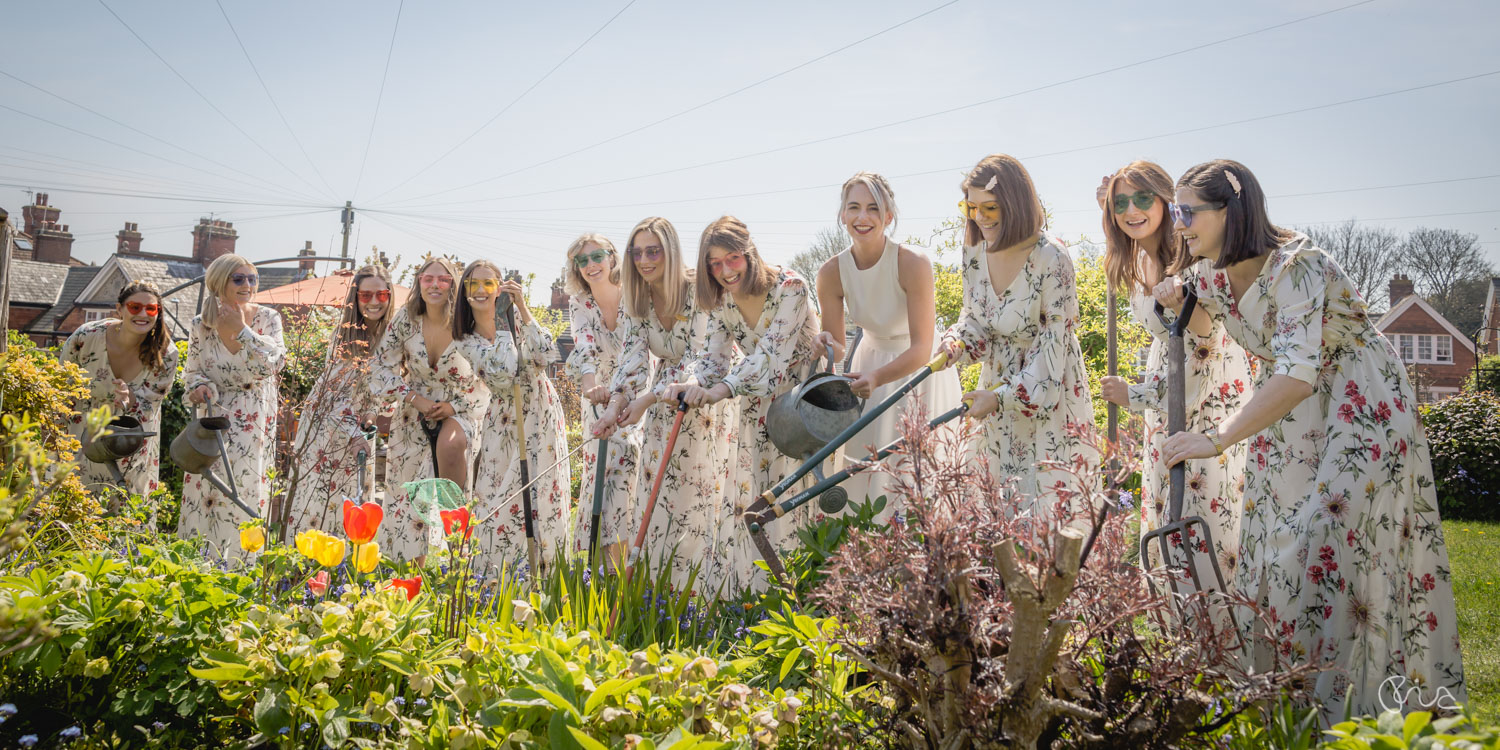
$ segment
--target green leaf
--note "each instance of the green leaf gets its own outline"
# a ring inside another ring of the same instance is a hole
[[[350,734],[348,717],[343,715],[330,717],[323,725],[321,735],[324,742],[335,748],[341,747],[349,738]]]
[[[262,691],[253,709],[253,717],[256,728],[263,734],[269,737],[275,737],[281,728],[290,727],[292,716],[285,703],[285,698],[283,694],[266,687]]]
[[[582,717],[578,715],[577,710],[567,699],[555,692],[540,685],[533,684],[530,688],[516,688],[509,693],[513,699],[524,700],[535,697],[541,698],[561,711],[571,714],[580,721]],[[529,692],[534,696],[525,696]]]
[[[548,735],[551,748],[558,750],[580,750],[580,746],[568,730],[572,728],[568,724],[568,713],[558,712],[553,714],[548,727]]]
[[[610,698],[627,692],[644,682],[650,676],[638,676],[633,678],[623,679],[619,678],[609,680],[598,686],[594,692],[588,697],[582,713],[584,717],[592,717],[597,710]]]
[[[785,681],[788,675],[795,667],[801,655],[801,648],[795,648],[790,650],[784,659],[780,670],[779,681]]]
[[[248,680],[254,676],[254,671],[247,665],[222,665],[206,668],[189,667],[188,672],[196,678],[213,682],[228,682]]]
[[[406,666],[404,654],[390,650],[384,650],[375,655],[374,661],[403,676],[411,676],[412,670]]]
[[[566,730],[571,734],[573,739],[585,750],[609,750],[606,746],[597,740],[593,738],[578,728],[569,726]]]
[[[543,648],[538,651],[538,660],[542,675],[553,690],[566,699],[572,712],[578,714],[578,701],[577,690],[573,682],[572,676],[562,658],[554,650]]]
[[[1410,744],[1415,737],[1425,728],[1431,723],[1431,713],[1423,711],[1414,711],[1406,716],[1403,726],[1402,732],[1405,742]]]

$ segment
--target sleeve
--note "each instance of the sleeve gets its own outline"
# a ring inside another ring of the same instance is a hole
[[[602,319],[599,308],[574,296],[569,303],[572,335],[574,347],[565,363],[567,374],[580,380],[584,375],[597,373],[600,355],[599,339],[602,329]]]
[[[81,327],[70,334],[58,354],[59,361],[63,363],[71,363],[81,367],[82,351],[90,334],[88,327]],[[78,413],[77,418],[81,419],[86,416],[86,407],[90,399],[86,397],[72,401],[74,411]]]
[[[394,414],[399,404],[405,399],[410,389],[402,374],[402,363],[404,356],[404,344],[411,330],[410,320],[404,309],[398,311],[375,349],[370,361],[367,383],[367,389],[372,399],[377,403],[389,405],[381,412],[389,416]]]
[[[954,340],[964,346],[950,364],[960,367],[984,360],[987,338],[979,309],[977,295],[981,288],[977,274],[986,272],[983,266],[983,251],[977,246],[964,248],[963,286],[961,307],[958,318],[941,336],[940,344],[944,346]]]
[[[249,324],[242,328],[236,339],[244,346],[241,353],[245,355],[245,361],[252,376],[258,380],[272,378],[284,368],[287,350],[283,339],[281,314],[274,309],[263,306],[258,309],[268,314],[264,333],[257,333]]]
[[[176,345],[169,345],[166,349],[160,369],[148,371],[141,384],[134,389],[133,394],[137,407],[135,416],[143,421],[144,415],[154,412],[166,398],[176,378],[178,359],[178,351]]]
[[[544,368],[558,358],[558,349],[555,340],[550,333],[534,320],[520,327],[521,340],[527,362],[531,367]]]
[[[625,314],[620,322],[623,327],[622,336],[622,348],[619,361],[608,385],[611,393],[622,395],[628,400],[636,398],[649,384],[651,367],[647,325],[645,321]]]
[[[1207,313],[1215,322],[1222,322],[1226,313],[1223,303],[1219,296],[1219,285],[1226,284],[1222,271],[1217,271],[1211,267],[1211,261],[1203,260],[1182,270],[1179,275],[1185,288],[1193,289],[1198,299],[1198,307]]]
[[[191,415],[194,405],[190,399],[191,393],[199,387],[205,385],[209,387],[211,401],[217,401],[219,396],[218,390],[208,375],[203,360],[204,339],[206,334],[199,318],[194,318],[189,327],[189,341],[183,373],[184,389],[184,404]]]
[[[1270,291],[1275,311],[1275,329],[1268,344],[1274,358],[1271,375],[1286,375],[1310,384],[1316,384],[1321,364],[1322,322],[1326,291],[1319,255],[1305,252],[1287,260],[1288,265]],[[1266,262],[1278,262],[1275,255]]]
[[[1167,373],[1165,369],[1165,359],[1163,358],[1161,367],[1148,371],[1145,375],[1142,383],[1128,386],[1129,403],[1127,408],[1135,412],[1142,412],[1148,410],[1161,411],[1163,402],[1167,394]]]
[[[718,384],[727,376],[734,361],[735,348],[727,322],[724,318],[723,304],[713,311],[702,311],[695,313],[702,316],[702,333],[689,345],[691,354],[682,365],[682,378],[679,382],[693,383],[706,388]]]
[[[1028,417],[1057,408],[1064,397],[1064,377],[1068,370],[1068,361],[1078,347],[1075,331],[1078,315],[1078,307],[1075,274],[1071,261],[1064,251],[1053,247],[1054,256],[1040,281],[1040,318],[1037,322],[1038,330],[1027,353],[1025,366],[1013,376],[1003,381],[995,390],[1002,410]]]
[[[511,333],[503,330],[497,330],[494,342],[490,342],[478,335],[469,335],[459,342],[457,350],[471,365],[477,378],[493,391],[509,389],[515,382],[518,371],[519,355]]]
[[[813,311],[810,291],[805,281],[796,278],[783,280],[767,302],[775,306],[771,319],[753,351],[747,353],[723,378],[733,394],[762,397],[771,396],[779,383],[783,380],[786,369],[798,360],[797,349],[799,341]]]

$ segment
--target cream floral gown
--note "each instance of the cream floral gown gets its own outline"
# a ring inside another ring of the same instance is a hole
[[[278,389],[277,380],[286,360],[281,317],[274,308],[258,306],[251,319],[236,337],[241,351],[231,354],[215,330],[203,328],[201,316],[195,316],[190,327],[188,348],[183,374],[185,401],[191,414],[194,404],[186,398],[201,385],[208,385],[213,403],[206,414],[228,416],[230,425],[223,435],[226,454],[232,467],[232,476],[226,476],[222,460],[214,463],[211,470],[225,482],[232,481],[241,501],[266,516],[270,492],[268,475],[274,463]],[[237,525],[251,519],[200,475],[185,474],[178,533],[183,539],[201,535],[213,553],[226,557],[241,557]]]
[[[369,393],[368,381],[371,365],[370,356],[341,357],[335,354],[302,405],[294,450],[301,472],[296,493],[291,502],[288,526],[292,533],[315,527],[332,534],[342,535],[342,502],[360,496],[362,503],[376,500],[372,492],[375,457],[369,454],[365,462],[366,480],[363,495],[359,483],[358,450],[351,446],[350,440],[365,437],[361,427],[362,419],[393,411],[395,404],[378,404]],[[394,431],[388,441],[396,442],[400,439]]]
[[[693,586],[696,591],[711,593],[719,589],[719,566],[713,557],[736,443],[738,403],[731,398],[710,406],[689,410],[685,415],[670,459],[662,467],[662,459],[677,409],[676,402],[659,402],[648,408],[640,423],[643,433],[641,468],[635,495],[636,516],[628,523],[626,539],[634,543],[658,471],[662,471],[662,483],[641,553],[655,572],[671,554],[673,585],[686,586],[693,566],[700,570]],[[692,282],[685,283],[684,309],[667,329],[653,312],[645,319],[622,315],[620,326],[623,347],[610,386],[612,391],[632,400],[649,391],[664,399],[668,386],[685,380],[696,353],[702,351],[708,315],[697,307]]]
[[[129,416],[138,419],[144,431],[159,433],[147,439],[137,452],[117,462],[125,481],[124,491],[145,497],[158,487],[161,420],[161,406],[175,380],[178,361],[178,351],[175,345],[166,348],[160,369],[145,367],[127,384],[134,399],[134,407],[114,416]],[[69,431],[82,441],[87,412],[106,404],[115,412],[113,395],[115,375],[108,358],[106,331],[120,323],[116,318],[86,323],[70,335],[59,353],[61,361],[74,363],[84,369],[90,380],[90,395],[75,404],[75,413],[69,416]],[[95,489],[100,485],[115,486],[114,476],[106,465],[95,463],[85,458],[81,451],[77,457],[81,479],[86,486]]]
[[[632,541],[639,519],[635,512],[635,494],[641,447],[641,428],[638,424],[615,432],[607,442],[600,540],[601,549],[617,542]],[[597,385],[608,389],[618,368],[626,328],[623,310],[618,315],[614,332],[608,329],[598,302],[589,292],[570,299],[570,313],[574,348],[566,363],[568,373],[580,381],[585,374],[593,374]],[[598,406],[581,397],[582,438],[587,443],[581,452],[583,469],[580,485],[574,536],[576,551],[586,555],[592,536],[592,510],[600,441],[590,439]]]
[[[459,342],[454,341],[438,356],[436,368],[430,364],[420,322],[412,320],[404,308],[398,310],[375,352],[367,381],[370,394],[379,403],[396,405],[386,457],[386,503],[378,539],[383,555],[398,560],[410,560],[427,553],[430,543],[442,540],[442,529],[431,529],[410,505],[404,483],[437,477],[430,442],[423,430],[421,414],[415,406],[404,401],[409,392],[437,402],[450,402],[455,410],[453,418],[466,434],[469,448],[464,465],[471,467],[479,445],[479,427],[490,402],[490,393],[466,358],[459,354]]]
[[[565,420],[561,402],[545,368],[558,356],[555,341],[545,329],[534,322],[521,326],[522,348],[518,354],[510,331],[497,331],[494,344],[472,333],[457,344],[459,353],[473,365],[475,373],[489,389],[490,401],[481,428],[471,511],[476,524],[474,532],[475,570],[485,570],[487,577],[503,565],[510,571],[525,570],[527,549],[523,500],[516,426],[516,416],[519,412],[524,420],[530,481],[535,480],[531,490],[533,526],[542,565],[549,565],[557,554],[567,549],[570,526],[570,471],[567,461],[558,462],[567,454]],[[520,361],[521,405],[515,402],[513,390]]]
[[[1271,252],[1253,285],[1236,302],[1225,273],[1200,262],[1190,274],[1202,304],[1251,355],[1258,358],[1257,385],[1282,374],[1313,385],[1313,393],[1283,418],[1249,440],[1237,590],[1256,599],[1272,621],[1274,641],[1284,657],[1330,661],[1340,668],[1318,675],[1313,686],[1314,698],[1331,718],[1341,716],[1345,699],[1352,701],[1354,714],[1376,714],[1410,696],[1409,710],[1418,710],[1417,697],[1430,706],[1441,698],[1438,687],[1459,703],[1466,699],[1449,564],[1438,515],[1428,445],[1403,366],[1389,342],[1373,327],[1362,299],[1337,263],[1302,234]],[[1271,656],[1261,647],[1254,656],[1257,666],[1266,664]]]
[[[983,244],[963,249],[963,301],[959,319],[943,336],[943,341],[958,340],[965,345],[955,364],[982,363],[980,387],[994,389],[999,399],[999,410],[984,420],[975,445],[999,484],[1014,480],[1018,495],[1014,512],[1052,511],[1062,501],[1074,512],[1086,511],[1076,500],[1081,489],[1071,474],[1061,469],[1040,467],[1039,461],[1082,461],[1085,466],[1097,466],[1098,450],[1074,431],[1094,422],[1080,345],[1076,335],[1078,305],[1074,267],[1062,243],[1044,234],[1038,238],[1020,272],[1007,289],[996,291],[991,283]]]
[[[738,438],[732,476],[721,511],[714,560],[719,566],[718,579],[724,583],[727,595],[734,596],[744,589],[764,587],[766,578],[753,563],[760,558],[744,523],[743,513],[755,498],[796,469],[801,461],[783,455],[772,442],[766,429],[766,417],[773,399],[797,387],[816,357],[813,344],[820,325],[815,299],[807,281],[789,268],[781,268],[766,298],[760,319],[753,324],[744,319],[732,296],[726,293],[719,308],[708,313],[706,342],[702,354],[696,362],[692,375],[705,388],[725,383],[739,403]],[[764,528],[772,544],[781,549],[796,543],[796,531],[810,520],[811,502]],[[798,487],[811,482],[811,473]]]
[[[1130,299],[1133,316],[1153,335],[1143,382],[1129,387],[1130,409],[1144,414],[1146,429],[1142,466],[1142,531],[1148,531],[1162,526],[1168,513],[1170,474],[1160,450],[1167,437],[1168,367],[1168,333],[1154,312],[1154,299],[1136,289]],[[1190,330],[1184,331],[1186,430],[1198,433],[1217,425],[1241,408],[1249,399],[1250,375],[1246,354],[1216,320],[1209,336],[1199,336]],[[1222,456],[1187,462],[1182,517],[1201,516],[1212,531],[1215,555],[1227,584],[1231,584],[1238,557],[1244,483],[1245,450],[1243,445],[1229,446]],[[1195,554],[1208,555],[1206,540],[1191,538]],[[1169,539],[1173,548],[1181,546],[1180,534]],[[1159,555],[1151,556],[1152,565],[1159,564]]]

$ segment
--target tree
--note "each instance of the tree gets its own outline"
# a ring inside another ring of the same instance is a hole
[[[815,281],[818,271],[825,262],[849,246],[849,241],[840,227],[824,227],[818,231],[808,249],[796,254],[789,264],[791,268],[810,282]]]
[[[1344,271],[1368,304],[1372,313],[1382,313],[1388,306],[1387,284],[1394,273],[1405,270],[1402,255],[1402,240],[1395,232],[1383,227],[1362,227],[1353,218],[1344,223],[1333,226],[1314,226],[1297,228],[1309,236],[1316,245],[1330,254]]]
[[[1408,235],[1402,246],[1403,263],[1411,269],[1417,291],[1441,314],[1469,337],[1480,324],[1483,302],[1492,269],[1485,257],[1477,236],[1453,230],[1419,227]]]

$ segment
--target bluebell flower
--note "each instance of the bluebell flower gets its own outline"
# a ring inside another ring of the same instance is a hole
[[[414,700],[414,705],[418,707],[424,707],[428,705],[428,701],[425,699],[420,697]]]
[[[278,730],[277,734],[283,736],[289,735],[291,730],[290,726],[284,726]]]
[[[300,732],[305,732],[312,728],[313,725],[309,722],[304,722],[299,725],[298,730]]]
[[[137,664],[136,671],[139,673],[143,673],[147,671],[147,666],[145,663]]]
[[[79,726],[73,725],[62,730],[59,734],[60,737],[66,740],[78,739],[82,734],[82,730]]]
[[[398,707],[405,706],[406,702],[405,698],[402,696],[396,696],[393,700]]]
[[[1118,508],[1121,510],[1128,510],[1134,507],[1134,495],[1128,490],[1122,490],[1119,494],[1119,499]]]
[[[38,736],[34,734],[28,734],[18,738],[18,744],[24,748],[30,748],[35,746],[39,740]]]
[[[0,720],[14,716],[18,710],[16,706],[12,703],[0,704]]]
[[[165,723],[160,721],[155,721],[152,726],[155,731],[160,731],[164,730],[169,726]]]

